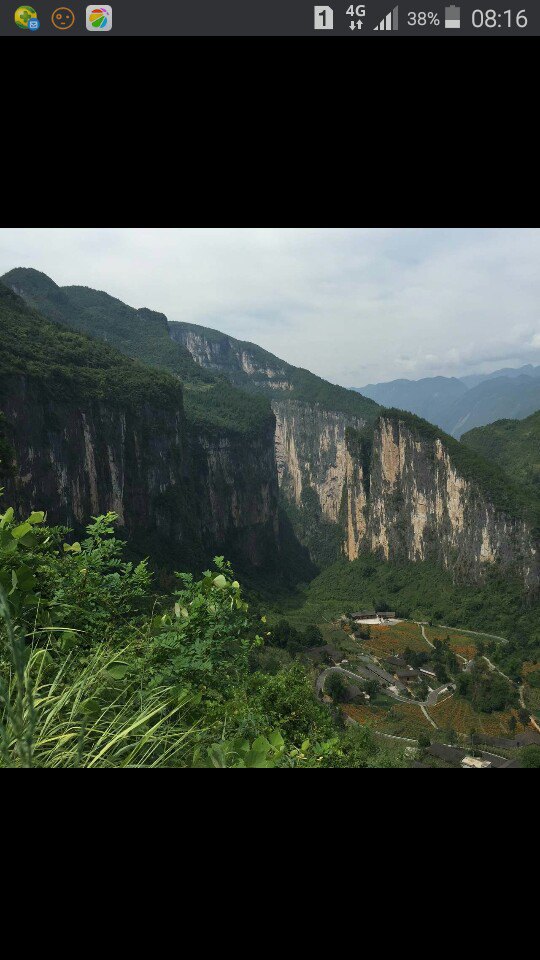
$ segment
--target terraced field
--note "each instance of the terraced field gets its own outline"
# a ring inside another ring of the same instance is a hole
[[[444,641],[449,637],[449,646],[456,654],[466,658],[468,660],[472,659],[476,654],[477,649],[475,642],[475,638],[467,634],[462,634],[457,631],[434,627],[425,627],[426,634],[431,641],[439,640]]]
[[[368,705],[347,705],[342,708],[344,713],[359,723],[364,725],[368,723],[376,730],[383,733],[410,738],[417,738],[422,733],[428,733],[434,729],[416,704],[395,704],[391,709]]]
[[[511,716],[514,715],[517,722],[516,732],[521,732],[528,728],[519,722],[516,711],[510,710],[488,714],[475,712],[471,705],[464,698],[457,696],[453,696],[429,708],[430,715],[439,727],[445,729],[454,729],[457,733],[468,735],[473,728],[477,732],[492,736],[510,737],[508,725]]]
[[[394,625],[369,625],[370,638],[358,641],[366,652],[378,657],[382,657],[401,654],[407,647],[414,651],[429,652],[430,647],[423,638],[420,627],[411,621],[404,621]]]

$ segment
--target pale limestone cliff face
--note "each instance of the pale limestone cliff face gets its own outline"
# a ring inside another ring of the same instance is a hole
[[[419,439],[389,416],[380,418],[374,435],[371,455],[367,460],[352,453],[346,442],[347,427],[362,431],[365,421],[287,397],[287,369],[267,365],[263,359],[227,337],[214,342],[201,333],[172,324],[171,335],[182,342],[201,365],[220,371],[241,387],[280,391],[280,396],[270,397],[276,418],[275,451],[281,494],[302,512],[307,521],[299,532],[317,562],[321,536],[341,540],[343,553],[352,561],[361,553],[372,552],[384,558],[417,561],[431,559],[470,577],[479,576],[485,565],[496,562],[521,569],[526,582],[533,585],[540,580],[538,551],[524,522],[500,515],[473,484],[460,475],[442,441]],[[313,495],[319,508],[313,509]]]
[[[503,565],[520,569],[527,584],[534,587],[540,576],[538,549],[525,522],[505,515],[496,510],[477,486],[460,475],[442,441],[417,440],[404,423],[382,417],[375,430],[369,476],[357,458],[349,453],[345,490],[345,520],[344,553],[351,560],[363,552],[372,552],[386,559],[417,561],[429,559],[472,575],[480,575],[484,565],[498,561]]]
[[[315,404],[286,400],[272,400],[272,408],[276,417],[276,457],[280,487],[285,495],[300,507],[303,488],[309,487],[316,492],[323,516],[330,521],[338,523],[341,499],[347,468],[347,452],[344,434],[348,425],[360,430],[364,425],[364,421],[324,409]]]
[[[228,338],[212,339],[199,332],[187,329],[172,322],[170,329],[172,339],[184,345],[189,351],[196,362],[207,369],[227,375],[232,382],[245,386],[248,380],[253,386],[288,391],[292,389],[287,377],[285,367],[270,363],[244,348],[240,342]]]

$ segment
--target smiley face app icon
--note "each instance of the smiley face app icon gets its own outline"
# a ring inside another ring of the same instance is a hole
[[[59,7],[53,11],[51,18],[52,23],[54,27],[60,30],[67,30],[71,28],[75,22],[75,16],[72,10],[66,7]]]

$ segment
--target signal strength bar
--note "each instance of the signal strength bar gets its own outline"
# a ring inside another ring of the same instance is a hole
[[[374,31],[398,31],[398,6],[394,6],[396,7],[383,18],[378,26],[374,27]]]

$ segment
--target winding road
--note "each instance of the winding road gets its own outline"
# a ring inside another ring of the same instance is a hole
[[[380,684],[381,678],[368,669],[357,668],[361,673],[354,673],[339,666],[332,666],[325,669],[318,677],[316,683],[316,687],[317,693],[324,692],[324,686],[326,679],[331,673],[336,672],[341,673],[352,678],[360,681],[369,680],[374,680]],[[401,696],[386,688],[384,692],[393,699],[399,702],[413,704],[424,708],[428,706],[433,706],[437,703],[438,695],[449,688],[449,684],[445,683],[438,688],[431,691],[425,701],[415,700],[409,697]],[[436,726],[434,722],[423,709],[431,723]]]

